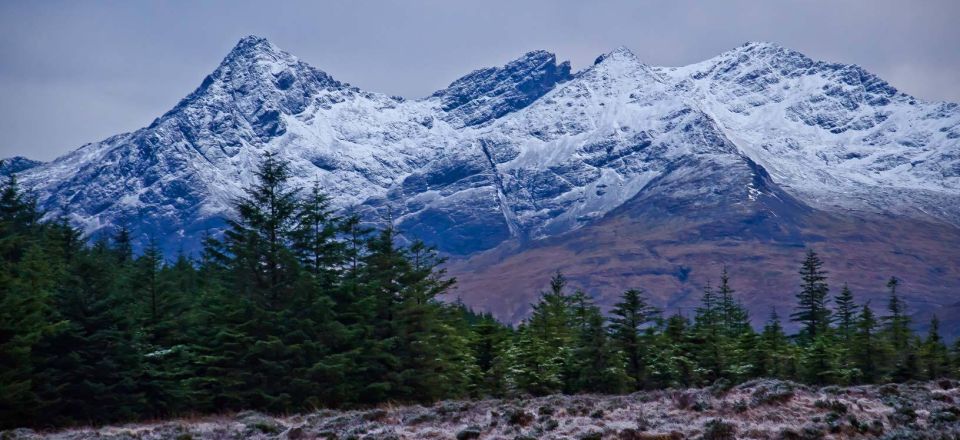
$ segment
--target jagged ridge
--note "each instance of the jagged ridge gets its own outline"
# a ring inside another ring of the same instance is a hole
[[[91,233],[128,222],[141,233],[183,245],[210,227],[216,227],[264,150],[278,150],[292,165],[299,183],[318,179],[343,207],[359,205],[376,221],[388,206],[410,234],[429,239],[447,251],[463,254],[489,248],[513,237],[538,238],[576,229],[628,201],[670,165],[704,155],[743,156],[769,171],[774,184],[815,207],[905,213],[958,223],[958,211],[960,119],[956,104],[927,104],[901,93],[859,67],[813,61],[799,53],[768,43],[751,43],[704,62],[678,69],[646,66],[624,47],[599,57],[594,65],[574,74],[550,52],[533,51],[502,67],[477,70],[423,100],[405,101],[353,88],[310,66],[259,37],[245,37],[193,93],[146,128],[85,146],[48,164],[19,169],[52,216],[67,211]]]

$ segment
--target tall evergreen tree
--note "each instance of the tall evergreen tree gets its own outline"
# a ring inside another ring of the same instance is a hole
[[[42,402],[37,390],[40,365],[37,359],[39,346],[44,339],[54,336],[63,330],[66,323],[60,320],[53,303],[58,273],[39,246],[35,245],[28,248],[22,260],[13,265],[6,262],[0,266],[0,429],[19,427],[9,424],[16,421],[37,421],[42,415],[40,409]]]
[[[897,289],[899,285],[899,280],[895,277],[891,277],[887,284],[890,293],[887,308],[888,314],[883,317],[884,327],[890,342],[894,349],[901,353],[908,348],[910,340],[910,319],[906,311],[906,306],[898,294]]]
[[[800,292],[797,296],[798,302],[797,311],[791,315],[792,320],[801,324],[799,339],[804,344],[813,342],[817,337],[826,333],[829,326],[830,312],[827,306],[829,289],[826,280],[826,273],[823,269],[823,262],[812,248],[807,254],[800,271],[802,280]]]
[[[854,336],[855,346],[854,354],[855,364],[859,371],[861,380],[868,383],[874,383],[880,380],[883,374],[883,369],[880,363],[886,354],[878,333],[880,325],[868,303],[863,305],[856,325],[857,330]]]
[[[696,350],[696,357],[698,361],[698,366],[703,370],[700,375],[709,382],[713,381],[721,377],[729,364],[728,354],[725,350],[725,339],[724,322],[722,312],[722,303],[709,283],[704,288],[700,306],[697,308],[692,330],[693,344]]]
[[[625,364],[622,354],[613,343],[607,333],[604,319],[599,309],[591,304],[586,306],[584,325],[580,329],[576,341],[572,349],[575,371],[573,390],[581,392],[609,393],[621,393],[627,388],[631,380],[625,369]]]
[[[795,369],[793,365],[794,361],[790,355],[789,342],[781,323],[780,318],[774,308],[760,335],[753,357],[753,374],[757,377],[766,377],[791,378]]]
[[[655,347],[649,368],[649,376],[654,386],[667,387],[688,387],[700,381],[704,371],[698,366],[695,339],[691,334],[691,326],[688,319],[678,313],[672,315],[665,321],[662,332],[655,335]]]
[[[576,330],[572,300],[564,291],[567,283],[566,278],[559,271],[551,278],[549,290],[541,293],[538,303],[534,305],[531,316],[518,332],[518,338],[507,354],[511,366],[507,377],[515,390],[538,394],[546,394],[562,390],[564,386],[570,384],[569,369],[572,359],[571,354]]]
[[[924,379],[937,379],[946,376],[950,373],[949,356],[948,350],[939,332],[940,328],[939,326],[940,322],[935,314],[931,319],[927,336],[923,342],[920,351],[920,361]]]
[[[633,288],[622,293],[620,301],[613,307],[610,328],[611,335],[615,343],[626,359],[626,372],[632,379],[632,385],[638,390],[650,385],[647,381],[648,365],[652,356],[651,350],[652,340],[652,327],[660,311],[649,305],[642,291]]]
[[[849,345],[852,340],[855,333],[858,308],[856,304],[852,292],[845,283],[840,293],[834,300],[836,309],[834,314],[834,318],[836,325],[836,333],[838,337],[843,344]]]

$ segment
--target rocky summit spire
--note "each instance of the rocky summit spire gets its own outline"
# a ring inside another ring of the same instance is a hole
[[[265,38],[251,35],[241,38],[239,41],[224,59],[224,62],[244,60],[251,61],[263,58],[285,58],[296,59],[293,56],[281,50],[270,42]]]
[[[448,88],[435,92],[432,97],[440,99],[442,109],[448,112],[449,121],[467,126],[479,124],[525,107],[554,88],[555,85],[571,78],[569,62],[557,63],[555,54],[542,50],[527,53],[501,67],[493,67],[477,70],[453,82]]]
[[[625,46],[619,46],[613,50],[596,58],[594,62],[594,65],[600,64],[607,60],[626,60],[638,62],[640,61],[633,52]]]

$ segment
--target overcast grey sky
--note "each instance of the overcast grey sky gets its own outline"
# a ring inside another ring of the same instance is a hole
[[[144,126],[194,89],[243,35],[257,34],[339,79],[368,90],[421,98],[473,69],[506,62],[533,48],[549,50],[581,69],[602,53],[624,44],[649,65],[682,65],[706,59],[748,41],[772,41],[819,59],[862,65],[905,92],[929,100],[960,101],[960,1],[705,1],[701,2],[579,1],[394,1],[268,2],[172,1],[0,1],[0,157],[20,155],[47,160],[86,143]]]

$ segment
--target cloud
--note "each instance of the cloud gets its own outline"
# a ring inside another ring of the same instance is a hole
[[[858,64],[883,77],[902,90],[927,100],[960,100],[960,30],[953,21],[960,15],[960,1],[895,2],[891,1],[801,1],[661,2],[556,0],[460,2],[432,0],[407,2],[385,1],[285,2],[269,6],[262,2],[2,2],[0,10],[0,157],[18,154],[47,160],[86,143],[148,124],[198,85],[242,35],[259,34],[313,65],[364,89],[411,97],[425,96],[473,69],[503,63],[533,48],[550,50],[580,69],[592,62],[596,56],[624,44],[646,62],[655,65],[681,65],[703,60],[748,41],[773,41],[817,59]]]

